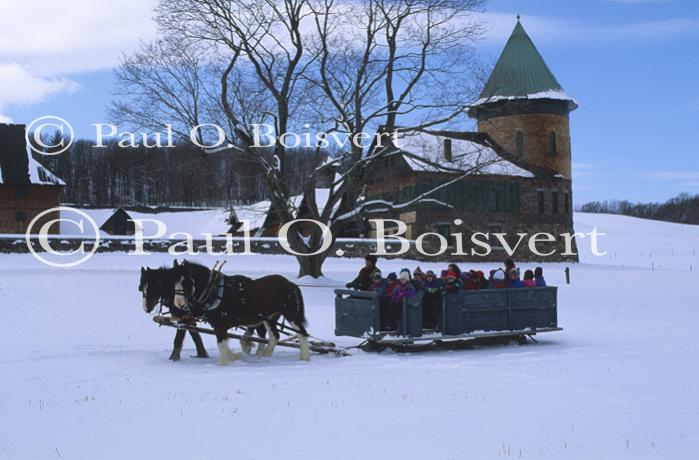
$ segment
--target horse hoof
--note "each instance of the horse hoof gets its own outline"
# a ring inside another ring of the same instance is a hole
[[[193,358],[209,358],[208,352],[203,354],[199,354],[191,356]]]
[[[174,361],[178,361],[180,360],[180,356],[173,355],[169,357],[169,360]]]

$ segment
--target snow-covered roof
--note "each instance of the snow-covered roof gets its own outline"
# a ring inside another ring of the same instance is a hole
[[[553,89],[553,90],[544,91],[520,96],[503,96],[497,95],[479,99],[471,105],[474,107],[487,103],[491,103],[503,101],[520,100],[540,100],[545,99],[567,101],[571,103],[576,107],[580,104],[575,99],[570,97],[562,90]]]
[[[225,209],[216,209],[212,210],[150,213],[126,211],[132,219],[145,219],[158,220],[164,223],[167,229],[167,235],[177,232],[184,232],[196,236],[206,233],[210,233],[215,236],[225,234],[231,228],[227,221],[230,211]],[[81,209],[93,219],[98,227],[102,227],[105,222],[113,215],[116,210],[112,208],[100,209]],[[144,222],[142,227],[145,235],[157,233],[157,227],[155,223]],[[61,223],[61,234],[69,234],[76,233],[77,229],[70,223]]]
[[[524,29],[518,18],[517,22],[478,100],[471,106],[476,107],[482,104],[508,100],[538,100],[542,99],[568,101],[569,110],[574,110],[578,105],[575,100],[566,95],[562,87],[547,65],[531,39]]]
[[[65,186],[66,184],[61,179],[35,160],[29,152],[27,152],[28,160],[28,174],[29,184],[38,185],[52,185]],[[3,184],[3,179],[2,166],[0,163],[0,184]],[[20,185],[19,181],[16,185]]]
[[[473,174],[488,175],[502,175],[526,177],[534,177],[533,173],[518,166],[498,155],[492,148],[473,141],[451,138],[452,150],[452,161],[446,161],[444,153],[444,137],[422,132],[416,133],[407,133],[397,140],[397,146],[400,151],[409,154],[402,156],[412,170],[418,172],[443,172],[468,171],[473,170]]]
[[[38,162],[29,153],[29,179],[32,184],[45,185],[55,185],[66,186],[65,182]]]

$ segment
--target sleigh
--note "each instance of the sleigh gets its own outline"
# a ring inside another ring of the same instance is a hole
[[[397,327],[390,329],[381,324],[381,309],[379,294],[375,292],[335,289],[335,308],[336,320],[335,335],[364,338],[363,347],[368,350],[406,347],[416,344],[427,346],[457,346],[488,342],[506,342],[514,340],[522,344],[539,333],[561,331],[557,317],[557,287],[539,287],[541,288],[493,289],[473,291],[462,290],[457,293],[443,295],[435,328],[423,328],[422,290],[414,299],[403,299]]]

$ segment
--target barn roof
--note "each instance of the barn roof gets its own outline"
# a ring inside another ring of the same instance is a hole
[[[549,99],[569,101],[570,111],[577,107],[575,100],[566,95],[562,87],[545,62],[543,58],[521,24],[518,17],[517,23],[500,56],[478,100],[473,106],[502,100],[519,99]]]
[[[195,236],[205,233],[210,233],[215,236],[227,233],[231,226],[227,222],[229,215],[229,210],[223,209],[215,209],[196,211],[165,212],[149,213],[139,212],[117,208],[104,208],[100,209],[83,209],[96,223],[100,230],[106,224],[111,220],[118,219],[156,219],[165,223],[168,235],[175,232],[185,232]],[[158,228],[154,223],[145,222],[143,228],[144,234],[154,234]],[[76,229],[72,224],[62,223],[61,232],[65,234],[75,233]]]
[[[23,185],[52,185],[65,186],[64,182],[32,157],[26,145],[24,125],[0,124],[0,184]]]
[[[475,141],[463,139],[449,138],[431,133],[422,132],[407,133],[399,138],[397,147],[408,165],[415,172],[471,172],[475,175],[500,175],[526,177],[534,177],[533,173],[503,158],[491,147]],[[446,161],[444,143],[446,138],[451,140],[452,161]]]

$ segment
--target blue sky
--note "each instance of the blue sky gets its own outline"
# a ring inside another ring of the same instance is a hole
[[[627,199],[638,201],[662,201],[683,192],[699,193],[699,2],[691,0],[494,0],[488,4],[486,17],[491,28],[479,46],[479,53],[487,62],[496,60],[519,14],[524,26],[567,93],[578,100],[580,108],[571,115],[575,204],[592,200]],[[41,115],[54,114],[68,119],[81,137],[92,135],[91,122],[108,120],[104,109],[111,99],[113,84],[112,68],[118,60],[120,52],[132,49],[139,40],[152,38],[154,29],[149,18],[153,0],[120,0],[95,4],[87,0],[66,0],[57,11],[38,0],[2,0],[0,16],[10,15],[26,27],[0,29],[0,42],[10,44],[0,49],[0,118],[26,123]],[[55,16],[71,12],[66,24],[56,24]]]

